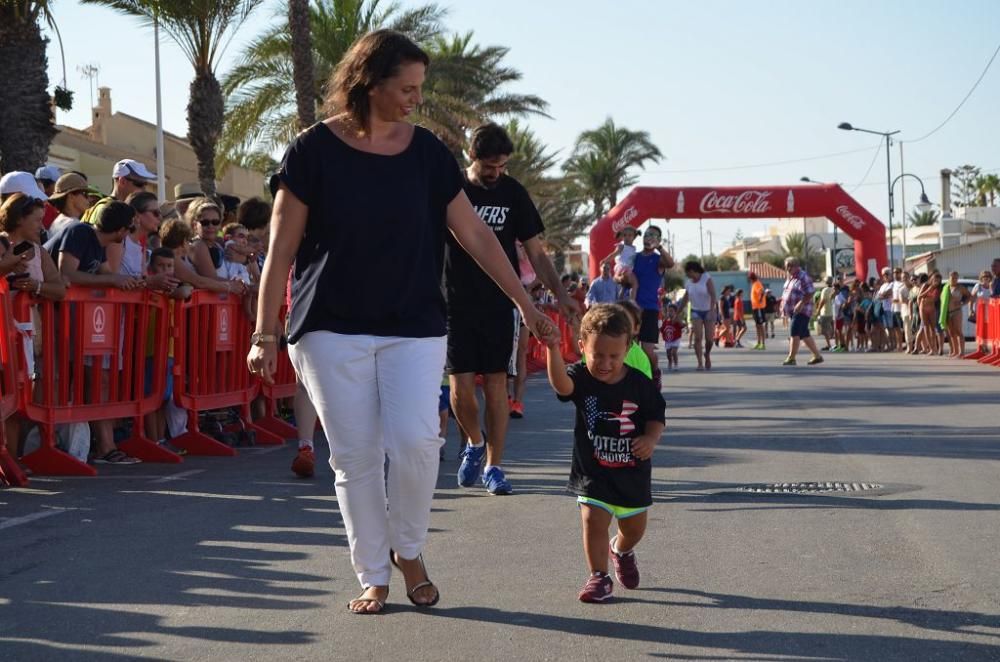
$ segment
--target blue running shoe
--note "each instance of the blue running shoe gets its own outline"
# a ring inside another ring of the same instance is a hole
[[[479,447],[474,447],[467,445],[461,454],[461,464],[458,470],[457,475],[458,484],[463,487],[470,487],[474,485],[479,475],[481,466],[485,453],[485,444]]]
[[[497,467],[491,467],[483,476],[483,482],[488,492],[492,495],[508,495],[512,493],[512,486],[507,480],[502,470]]]

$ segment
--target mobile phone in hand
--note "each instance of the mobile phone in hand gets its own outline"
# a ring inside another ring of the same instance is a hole
[[[24,240],[13,247],[12,251],[14,255],[20,255],[34,248],[32,241]]]

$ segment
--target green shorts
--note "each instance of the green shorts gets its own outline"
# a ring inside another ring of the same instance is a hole
[[[606,511],[618,520],[629,518],[647,511],[648,507],[633,508],[617,506],[592,498],[583,496],[578,496],[577,500],[578,504],[585,504],[590,506],[599,508]]]

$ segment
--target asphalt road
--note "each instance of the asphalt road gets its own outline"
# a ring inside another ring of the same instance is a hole
[[[443,596],[438,608],[419,612],[405,601],[401,578],[394,576],[388,613],[380,617],[351,616],[344,604],[357,593],[328,466],[313,480],[298,480],[288,471],[294,448],[248,449],[235,458],[190,458],[182,464],[102,468],[98,479],[34,478],[31,488],[0,490],[0,660],[29,660],[442,660],[1000,660],[1000,370],[946,359],[874,355],[830,355],[821,367],[781,368],[779,339],[768,352],[718,350],[712,373],[695,373],[691,353],[682,349],[682,372],[667,375],[668,429],[656,459],[650,530],[639,551],[643,587],[632,592],[617,587],[613,604],[584,605],[574,597],[586,574],[574,501],[564,491],[571,445],[572,407],[557,402],[540,376],[531,379],[524,420],[512,422],[506,468],[517,493],[505,498],[455,486],[457,440],[452,429],[435,502],[426,563]],[[854,496],[753,495],[737,490],[746,484],[835,480],[882,485],[882,489]]]

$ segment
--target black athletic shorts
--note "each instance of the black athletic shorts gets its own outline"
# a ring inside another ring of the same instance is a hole
[[[762,325],[766,324],[766,316],[765,309],[753,309],[753,317],[755,324]]]
[[[447,316],[447,347],[446,370],[447,374],[462,374],[466,373],[485,374],[505,373],[511,375],[516,375],[516,352],[521,321],[519,311],[513,309],[506,311],[457,311]]]
[[[640,342],[645,343],[657,344],[659,336],[659,312],[656,310],[649,310],[643,309],[642,314],[639,335]]]

